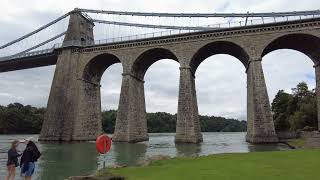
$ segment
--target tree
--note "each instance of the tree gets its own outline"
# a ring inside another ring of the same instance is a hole
[[[285,131],[289,129],[290,128],[289,117],[291,114],[289,106],[290,103],[292,103],[293,96],[290,94],[284,92],[284,90],[279,90],[274,99],[271,105],[272,106],[273,116],[275,127],[276,130],[279,131]]]
[[[242,132],[246,131],[246,121],[240,121],[233,119],[228,119],[220,117],[208,116],[199,116],[201,125],[201,130],[204,132]],[[176,130],[176,124],[177,114],[173,115],[168,113],[162,112],[155,113],[147,113],[147,117],[148,133],[154,133],[175,132]],[[102,111],[102,122],[103,130],[107,133],[114,133],[114,127],[116,119],[116,110],[110,110],[108,111]]]
[[[46,110],[45,108],[38,108],[27,105],[25,106],[19,103],[14,103],[7,106],[0,106],[0,134],[29,134],[40,133]],[[246,131],[246,122],[233,119],[228,119],[220,117],[208,116],[199,116],[200,120],[201,126],[202,131],[209,132],[240,132]],[[155,113],[147,113],[147,117],[148,131],[151,133],[176,132],[176,124],[177,114],[173,115],[168,113],[162,112]],[[111,110],[107,111],[102,111],[102,125],[104,132],[109,133],[113,133],[114,131],[117,114],[117,110]]]
[[[308,86],[305,82],[301,82],[294,88],[292,88],[292,94],[285,93],[282,89],[279,91],[276,96],[272,103],[273,119],[274,117],[275,127],[277,131],[296,130],[302,129],[307,126],[313,128],[317,128],[318,124],[317,123],[317,102],[315,90],[309,90]]]
[[[292,92],[294,97],[299,98],[299,100],[302,99],[310,94],[310,90],[309,92],[307,83],[303,82],[301,82],[294,88],[292,88]]]

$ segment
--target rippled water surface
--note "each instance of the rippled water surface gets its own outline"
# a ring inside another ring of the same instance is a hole
[[[107,166],[118,165],[134,165],[142,159],[149,156],[158,155],[168,155],[173,157],[178,156],[198,156],[221,153],[241,152],[264,151],[285,150],[289,149],[285,146],[279,145],[251,145],[245,142],[245,133],[203,133],[204,142],[200,145],[188,144],[175,145],[174,141],[174,133],[163,133],[159,134],[150,134],[150,138],[149,142],[133,144],[117,143],[112,144],[111,150],[107,157]],[[76,175],[83,175],[90,174],[102,167],[103,157],[96,153],[94,142],[70,143],[57,144],[51,143],[37,143],[42,155],[37,165],[34,179],[49,180],[57,180]],[[7,151],[10,146],[10,142],[15,139],[22,139],[31,136],[29,135],[0,135],[0,180],[2,180],[6,174],[6,169]],[[18,149],[21,151],[24,149],[25,145],[20,145]],[[17,179],[20,179],[19,174],[19,169],[17,169]],[[37,139],[38,135],[31,135]]]

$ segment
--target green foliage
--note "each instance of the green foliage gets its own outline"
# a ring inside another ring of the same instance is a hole
[[[2,106],[0,106],[0,134],[22,134],[20,133],[30,134],[39,133],[41,129],[42,124],[44,117],[45,109],[43,108],[36,108],[29,105],[25,106],[21,104],[17,103],[12,103],[14,104],[10,104],[6,107]]]
[[[206,116],[200,116],[201,130],[204,132],[246,132],[246,121],[240,121],[233,119],[227,119],[222,117]],[[176,132],[176,124],[177,114],[173,115],[168,113],[162,112],[155,113],[147,113],[147,118],[148,132],[151,133]],[[108,133],[114,133],[114,126],[116,118],[116,110],[110,110],[102,112],[102,120],[103,130]]]
[[[302,129],[306,126],[311,126],[309,127],[317,128],[317,107],[316,94],[314,90],[309,90],[307,84],[304,82],[298,84],[295,88],[292,89],[292,94],[285,93],[283,90],[279,91],[276,96],[272,103],[273,119],[274,117],[275,127],[277,131],[296,130]]]
[[[114,132],[115,124],[117,113],[117,111],[115,110],[111,110],[107,111],[103,111],[102,114],[102,125],[104,132],[111,133],[113,133]]]
[[[201,130],[204,132],[245,132],[246,130],[246,122],[244,121],[240,121],[233,119],[227,119],[222,117],[208,116],[200,116]]]
[[[7,106],[0,106],[0,134],[35,134],[40,133],[46,109],[33,107],[29,105],[25,106],[18,103],[14,103]],[[201,129],[205,132],[242,132],[246,131],[246,122],[232,119],[228,119],[220,117],[208,116],[200,116]],[[147,113],[147,117],[148,131],[151,133],[174,132],[176,131],[176,123],[177,115],[172,115],[168,113],[162,112],[155,113]],[[117,112],[116,110],[111,110],[107,111],[102,111],[102,125],[104,132],[109,133],[113,133],[114,131]]]
[[[172,115],[168,113],[162,112],[159,112],[155,113],[147,113],[147,118],[148,132],[152,133],[169,132],[175,132],[176,128],[176,115]]]

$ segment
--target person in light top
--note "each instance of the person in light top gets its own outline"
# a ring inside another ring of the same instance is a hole
[[[19,142],[18,140],[14,140],[11,144],[11,147],[8,151],[8,157],[7,164],[8,174],[5,179],[6,180],[14,180],[15,178],[16,167],[20,166],[19,165],[18,161],[18,157],[22,155],[17,152],[17,148],[19,144]]]

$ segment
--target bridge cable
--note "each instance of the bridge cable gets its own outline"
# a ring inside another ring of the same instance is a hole
[[[25,39],[41,31],[42,30],[47,28],[63,19],[70,15],[70,12],[58,18],[43,26],[19,38],[4,45],[0,46],[0,49],[2,49],[12,45]]]
[[[217,28],[205,27],[187,26],[176,26],[158,25],[147,24],[131,23],[123,22],[111,21],[101,20],[93,19],[94,22],[98,23],[109,24],[123,26],[132,26],[146,28],[155,29],[153,28],[160,29],[169,29],[186,30],[212,30]]]
[[[202,18],[211,17],[225,17],[223,18],[230,17],[238,17],[242,18],[249,17],[274,17],[295,16],[301,16],[316,15],[320,15],[320,10],[303,11],[283,12],[277,12],[257,13],[155,13],[137,12],[117,11],[96,10],[86,9],[78,9],[79,11],[88,13],[107,14],[117,15],[136,16],[148,16],[169,17],[186,17],[184,18],[190,17],[194,18],[195,17],[204,17]]]
[[[54,37],[47,40],[39,44],[25,50],[14,55],[12,56],[15,56],[23,54],[37,48],[42,46],[52,41],[61,37],[66,34],[66,31],[62,33],[57,35],[58,36],[54,36]]]

